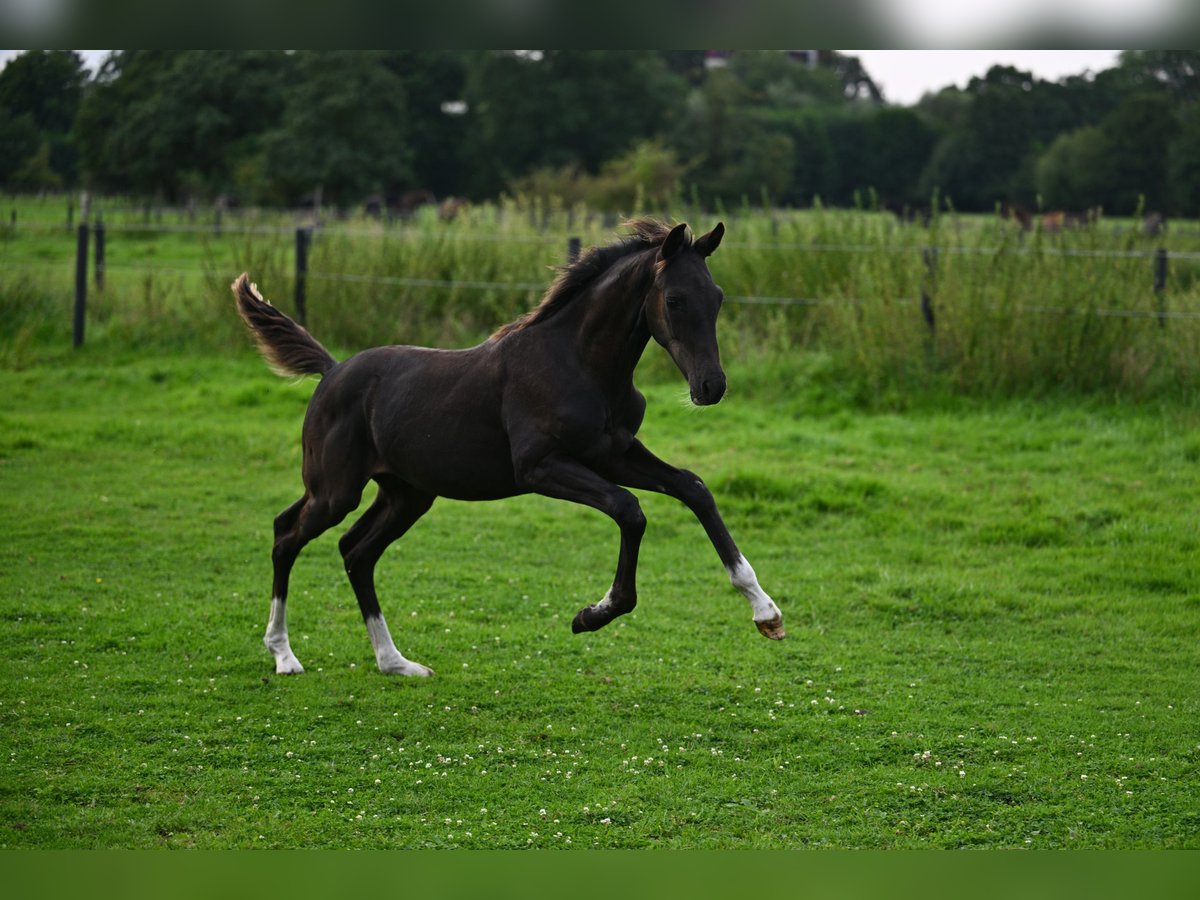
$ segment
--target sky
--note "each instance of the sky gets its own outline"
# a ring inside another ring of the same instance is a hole
[[[911,105],[917,102],[925,92],[934,92],[951,83],[963,88],[972,76],[983,76],[993,64],[1012,65],[1045,80],[1055,80],[1066,75],[1079,74],[1087,70],[1096,72],[1113,66],[1120,51],[1116,50],[847,50],[842,52],[859,57],[870,75],[883,91],[888,102],[901,105]]]
[[[1095,72],[1113,66],[1119,51],[1115,50],[848,50],[842,52],[857,56],[862,60],[869,74],[882,89],[889,103],[911,106],[926,92],[934,92],[950,84],[965,86],[971,77],[984,75],[993,64],[1008,64],[1032,72],[1040,78],[1050,80],[1088,70]],[[88,66],[96,69],[108,50],[81,50]],[[0,50],[0,63],[23,51]]]

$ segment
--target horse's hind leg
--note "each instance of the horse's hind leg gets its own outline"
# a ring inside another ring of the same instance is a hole
[[[318,497],[308,493],[279,514],[274,523],[275,540],[272,552],[274,574],[270,615],[263,642],[275,658],[277,674],[297,674],[303,672],[303,668],[291,649],[286,624],[286,606],[290,573],[297,557],[305,545],[325,531],[337,524],[357,505],[361,497],[361,484],[354,490],[347,490],[329,497]]]
[[[359,603],[380,671],[389,674],[427,676],[434,673],[426,667],[405,658],[396,648],[378,602],[374,580],[375,567],[384,550],[407,531],[432,505],[434,496],[419,492],[402,482],[381,479],[379,493],[374,503],[342,538],[339,544],[344,559],[346,571]]]
[[[298,674],[303,672],[303,668],[291,649],[286,624],[286,601],[291,567],[299,550],[289,554],[286,538],[293,531],[298,518],[308,501],[307,494],[278,515],[274,522],[275,541],[272,554],[274,570],[270,614],[263,642],[276,660],[276,674]]]

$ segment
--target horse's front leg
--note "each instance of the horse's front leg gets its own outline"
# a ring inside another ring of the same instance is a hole
[[[629,487],[662,493],[680,500],[694,513],[703,526],[727,571],[732,585],[744,596],[751,606],[753,619],[759,631],[770,639],[779,640],[785,637],[781,612],[769,595],[763,590],[752,567],[738,548],[721,517],[711,493],[701,479],[692,472],[676,468],[657,458],[638,441],[634,440],[625,454],[610,461],[601,471],[618,483]]]
[[[636,569],[640,543],[646,527],[645,517],[635,496],[572,458],[559,454],[550,454],[532,463],[516,463],[517,484],[523,489],[547,496],[579,503],[602,511],[615,521],[620,528],[621,540],[617,568],[612,586],[599,603],[581,609],[572,622],[573,633],[598,630],[615,618],[632,610],[636,604]]]

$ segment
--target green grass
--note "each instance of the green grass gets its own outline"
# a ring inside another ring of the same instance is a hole
[[[857,412],[818,357],[730,363],[730,397],[707,411],[684,406],[682,385],[649,353],[647,444],[707,478],[734,534],[786,615],[788,641],[762,640],[691,515],[675,502],[647,494],[638,610],[594,635],[571,635],[572,614],[605,593],[616,561],[617,529],[597,512],[535,497],[478,505],[441,501],[381,562],[379,590],[399,648],[439,673],[427,681],[380,676],[331,533],[306,549],[293,575],[289,630],[306,675],[278,678],[261,641],[268,605],[271,518],[299,494],[298,428],[312,384],[276,380],[253,355],[119,354],[94,347],[0,374],[0,766],[0,845],[8,847],[1198,847],[1200,569],[1196,526],[1200,491],[1200,415],[1184,403],[1112,404],[1067,399],[915,402],[904,412]]]

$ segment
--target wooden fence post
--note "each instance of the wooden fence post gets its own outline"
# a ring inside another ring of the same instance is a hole
[[[570,237],[568,241],[567,258],[567,264],[573,263],[579,259],[581,252],[581,239],[578,237]]]
[[[308,261],[308,251],[311,234],[311,229],[300,227],[296,229],[295,262],[295,291],[294,298],[296,317],[297,322],[303,326],[306,325],[306,285]]]
[[[1158,322],[1161,329],[1166,327],[1166,311],[1165,292],[1168,269],[1168,251],[1161,247],[1156,250],[1154,258],[1154,291],[1158,301]]]
[[[85,325],[87,280],[88,224],[82,221],[77,228],[76,277],[74,315],[73,328],[73,346],[77,349],[83,345]]]

